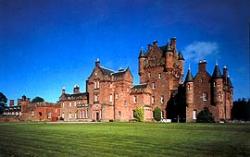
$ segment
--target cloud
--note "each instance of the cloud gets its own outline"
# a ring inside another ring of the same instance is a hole
[[[190,44],[184,48],[183,53],[187,60],[195,60],[193,61],[197,62],[202,59],[204,59],[208,56],[212,55],[217,56],[218,52],[218,44],[215,42],[206,42],[201,41],[197,42],[194,42]]]

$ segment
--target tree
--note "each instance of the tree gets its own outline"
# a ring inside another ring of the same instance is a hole
[[[153,116],[156,121],[160,121],[161,119],[161,109],[158,107],[156,107],[153,112]]]
[[[204,108],[204,110],[202,110],[202,111],[198,113],[197,118],[197,122],[204,123],[210,123],[214,122],[214,119],[211,112],[209,112],[208,108]]]
[[[134,111],[134,118],[139,122],[143,122],[144,120],[144,111],[143,107],[137,107]]]
[[[232,115],[232,119],[237,120],[250,121],[250,99],[247,100],[246,98],[241,98],[243,99],[238,99],[238,100],[233,102]]]
[[[0,114],[2,114],[4,110],[4,109],[6,106],[7,100],[8,100],[6,96],[2,93],[0,91]]]
[[[44,102],[44,99],[40,97],[35,97],[34,100],[33,98],[31,102],[34,103],[40,102]]]

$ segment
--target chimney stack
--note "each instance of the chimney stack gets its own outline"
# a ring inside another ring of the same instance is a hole
[[[200,60],[199,62],[198,71],[201,72],[206,72],[206,65],[207,63],[205,59],[204,60]]]
[[[176,37],[174,37],[170,39],[170,45],[172,48],[176,48]]]
[[[10,100],[9,103],[9,107],[13,107],[14,105],[14,100]]]
[[[100,65],[100,60],[101,59],[97,58],[95,64],[96,67],[99,67]]]
[[[73,91],[74,94],[76,94],[80,93],[80,89],[78,85],[75,85]]]
[[[65,94],[66,91],[64,86],[62,89],[62,94]]]

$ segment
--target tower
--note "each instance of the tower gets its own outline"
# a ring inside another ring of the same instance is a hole
[[[144,51],[141,47],[140,51],[138,59],[139,57],[139,67],[138,71],[140,73],[138,73],[140,77],[143,73],[144,75],[144,67],[143,67],[145,60],[146,57],[145,56]]]
[[[216,109],[216,113],[214,113],[215,115],[214,114],[215,121],[217,121],[221,119],[224,119],[224,115],[223,100],[222,95],[223,97],[223,81],[222,77],[218,64],[216,64],[214,68],[214,70],[212,76],[212,83],[213,101],[213,105],[215,105]]]
[[[198,111],[194,110],[194,86],[193,77],[190,69],[189,67],[185,80],[185,89],[186,93],[185,91],[186,103],[186,120],[187,122],[191,122],[195,120],[196,120],[196,112]]]

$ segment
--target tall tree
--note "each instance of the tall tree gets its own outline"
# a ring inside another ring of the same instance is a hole
[[[4,110],[4,108],[5,108],[7,104],[6,104],[8,99],[7,98],[1,91],[0,94],[0,114],[2,114]]]

